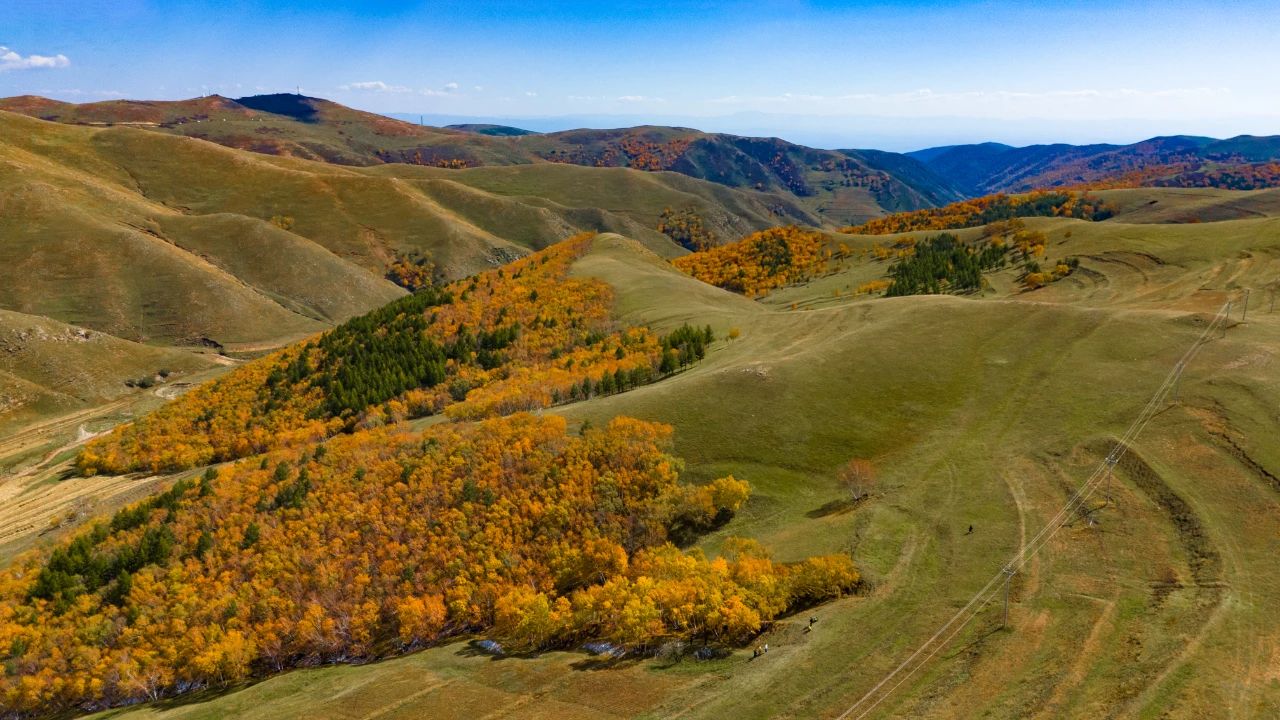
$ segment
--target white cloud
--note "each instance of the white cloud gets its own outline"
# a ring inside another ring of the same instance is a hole
[[[71,61],[64,55],[58,54],[53,56],[31,55],[23,56],[8,47],[0,46],[0,72],[16,70],[62,68],[69,66]]]
[[[39,95],[52,98],[73,97],[78,97],[122,98],[127,96],[125,93],[115,90],[96,90],[88,91],[76,88],[53,89],[51,88],[41,88],[34,91]]]
[[[528,97],[536,97],[537,93],[533,91],[527,91],[523,94]]]
[[[477,92],[482,92],[484,91],[484,87],[479,85],[475,85],[473,89]]]
[[[440,89],[423,89],[419,91],[420,94],[433,97],[438,97],[449,96],[455,94],[459,88],[459,84],[455,82],[448,82]]]
[[[408,93],[413,92],[411,88],[404,86],[388,84],[382,81],[365,81],[346,84],[339,87],[340,90],[355,91],[367,91],[383,93]]]
[[[619,102],[634,103],[654,102],[659,103],[666,102],[665,98],[637,95],[626,95],[616,98]]]

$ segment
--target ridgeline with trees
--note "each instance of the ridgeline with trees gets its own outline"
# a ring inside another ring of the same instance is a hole
[[[1038,191],[1017,195],[996,194],[953,203],[940,207],[893,214],[872,220],[860,225],[842,228],[843,233],[875,235],[919,231],[959,229],[983,226],[996,222],[1028,217],[1065,217],[1096,221],[1105,220],[1113,215],[1113,210],[1100,200],[1085,193],[1055,190],[1051,191]]]
[[[250,456],[288,445],[313,442],[334,434],[439,413],[458,420],[479,419],[622,391],[656,380],[701,359],[712,339],[710,329],[680,328],[664,339],[646,327],[623,327],[611,318],[612,290],[600,280],[569,277],[570,264],[586,250],[594,235],[587,232],[498,269],[440,287],[428,286],[309,341],[247,364],[213,382],[201,386],[147,416],[86,444],[76,460],[80,473],[167,472]]]

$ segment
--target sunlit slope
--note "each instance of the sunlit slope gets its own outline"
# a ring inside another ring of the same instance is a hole
[[[81,104],[67,103],[35,96],[19,96],[0,99],[0,109],[62,123],[98,126],[129,126],[205,140],[238,149],[267,154],[352,165],[366,165],[401,155],[410,160],[416,156],[427,163],[461,157],[498,163],[526,161],[520,151],[502,144],[486,142],[484,137],[447,129],[426,127],[362,111],[317,98],[280,93],[235,100],[215,95],[176,101],[114,100]]]
[[[1206,188],[1187,189],[1171,188],[1143,188],[1139,189],[1107,190],[1094,193],[1116,209],[1113,222],[1138,223],[1207,223],[1227,220],[1280,216],[1280,189],[1271,189],[1248,191],[1236,191]]]
[[[210,367],[213,363],[191,353],[128,342],[105,334],[67,325],[47,318],[0,310],[0,428],[12,428],[33,417],[70,412],[118,398],[133,391],[124,382],[166,372],[174,382],[193,371]]]
[[[725,531],[752,533],[785,557],[849,546],[882,586],[867,602],[853,601],[814,635],[779,630],[776,643],[785,652],[763,667],[748,663],[652,709],[648,716],[830,717],[849,705],[929,635],[1055,512],[1202,329],[1207,314],[1182,310],[1152,311],[1157,299],[1179,301],[1176,287],[1131,309],[925,297],[879,300],[818,311],[741,314],[742,336],[678,379],[568,411],[597,423],[615,412],[670,421],[677,427],[677,449],[704,478],[731,471],[757,485],[752,508]],[[1014,587],[1013,633],[988,634],[999,624],[998,612],[989,612],[875,717],[1091,717],[1117,707],[1121,716],[1206,717],[1229,700],[1242,717],[1274,714],[1280,693],[1265,681],[1272,658],[1255,649],[1280,640],[1273,628],[1280,604],[1268,597],[1280,574],[1264,557],[1277,550],[1280,377],[1274,371],[1280,315],[1263,314],[1206,347],[1182,382],[1180,404],[1170,406],[1136,444],[1113,487],[1115,505],[1099,513],[1096,526],[1073,521]],[[834,467],[849,456],[872,457],[885,473],[883,498],[856,512],[831,511]],[[1214,254],[1188,238],[1168,240],[1161,252],[1179,262]],[[1225,292],[1210,300],[1189,286],[1180,302],[1215,308]],[[1225,244],[1216,251],[1232,259],[1239,248]]]
[[[1081,263],[1072,274],[1035,291],[1027,291],[1020,281],[1023,263],[1013,255],[1008,268],[985,275],[990,286],[980,297],[1088,305],[1115,310],[1125,306],[1160,311],[1214,311],[1234,293],[1240,300],[1249,288],[1252,307],[1270,307],[1272,292],[1280,293],[1280,213],[1268,216],[1200,223],[1162,224],[1113,220],[1094,222],[1057,218],[1025,218],[1026,229],[1045,233],[1048,240],[1044,257],[1036,259],[1044,268],[1073,257]],[[926,238],[940,234],[932,230],[896,235],[849,235],[838,239],[856,252],[837,272],[814,279],[807,284],[775,291],[762,301],[769,306],[809,308],[843,304],[865,283],[886,278],[893,259],[879,260],[866,251],[875,246],[892,247],[903,237]],[[966,241],[977,241],[983,236],[982,228],[948,231]],[[1141,202],[1162,197],[1164,191],[1116,191],[1120,193],[1142,193],[1133,200]]]
[[[1089,302],[1089,293],[918,297],[846,300],[823,309],[794,311],[746,300],[679,275],[631,241],[603,235],[574,268],[616,286],[618,312],[632,321],[713,323],[719,337],[738,327],[739,339],[718,341],[704,362],[661,383],[565,407],[565,416],[598,424],[619,413],[673,423],[677,450],[697,480],[733,473],[755,486],[752,501],[728,526],[702,543],[712,553],[730,533],[758,537],[782,560],[849,549],[874,585],[868,594],[823,608],[811,633],[802,617],[783,621],[761,638],[772,652],[752,661],[749,649],[715,662],[645,660],[600,670],[580,652],[495,661],[459,643],[373,666],[299,671],[199,703],[121,713],[125,717],[291,717],[383,715],[569,717],[837,717],[925,640],[1051,518],[1107,451],[1230,292],[1183,287],[1147,297],[1130,272],[1113,274],[1120,303]],[[1262,313],[1205,346],[1181,382],[1178,403],[1168,404],[1133,446],[1104,498],[1091,502],[1093,524],[1078,516],[1012,583],[1009,628],[1001,631],[999,607],[989,607],[870,717],[1165,717],[1270,717],[1280,710],[1272,650],[1280,644],[1280,570],[1272,560],[1280,548],[1279,376],[1280,315]],[[881,473],[879,493],[852,507],[833,481],[835,468],[853,456],[871,459]],[[1207,248],[1189,236],[1157,249],[1168,257],[1230,255],[1235,247]]]
[[[1056,258],[1072,255],[1081,259],[1081,270],[1040,290],[1019,295],[1028,300],[1084,303],[1101,307],[1130,306],[1161,310],[1207,310],[1234,296],[1239,311],[1245,289],[1251,290],[1250,304],[1255,308],[1269,306],[1269,295],[1280,289],[1280,217],[1197,224],[1167,225],[1128,225],[1110,222],[1094,224],[1053,221],[1041,221],[1052,241],[1048,251]]]
[[[722,242],[790,217],[810,218],[781,195],[738,190],[676,174],[546,163],[456,171],[404,165],[357,168],[244,152],[197,140],[124,127],[101,128],[63,125],[0,111],[0,163],[7,170],[0,179],[3,237],[0,259],[14,276],[0,291],[0,306],[98,329],[130,339],[179,344],[213,342],[228,347],[277,345],[381,305],[403,292],[382,277],[399,256],[428,258],[444,278],[456,278],[496,265],[584,229],[624,232],[665,257],[684,251],[656,229],[666,208],[695,212]]]
[[[319,323],[286,310],[203,258],[184,251],[158,236],[153,219],[174,213],[104,177],[72,169],[8,145],[0,147],[0,162],[7,170],[0,175],[0,199],[5,209],[0,215],[0,262],[6,282],[0,284],[0,306],[27,313],[43,315],[131,339],[191,343],[207,337],[221,343],[255,342],[283,335],[305,334],[323,327]]]
[[[150,199],[185,213],[200,214],[230,212],[262,219],[287,218],[290,231],[315,242],[340,257],[372,271],[382,270],[386,256],[396,251],[430,253],[450,276],[469,273],[488,258],[511,256],[524,249],[459,219],[446,209],[392,179],[371,180],[353,169],[297,160],[263,157],[200,141],[129,129],[113,128],[97,132],[93,144],[100,153],[129,172],[139,190]],[[174,154],[183,158],[184,162],[173,162]]]
[[[614,312],[620,319],[632,324],[644,324],[663,329],[673,328],[685,322],[712,325],[721,336],[742,316],[750,317],[765,311],[761,306],[741,296],[697,281],[676,270],[671,264],[640,246],[636,241],[614,234],[604,234],[595,238],[591,250],[574,264],[573,276],[600,278],[612,287],[615,297]]]
[[[559,218],[561,223],[626,234],[669,256],[673,249],[670,242],[656,230],[662,211],[693,209],[722,243],[782,221],[821,225],[821,218],[804,210],[784,193],[737,190],[672,172],[643,172],[622,168],[600,168],[552,163],[450,170],[403,165],[389,165],[365,170],[369,174],[419,180],[416,187],[479,225],[505,237],[515,238],[539,248],[562,237],[546,235],[548,224],[535,222],[528,214]]]

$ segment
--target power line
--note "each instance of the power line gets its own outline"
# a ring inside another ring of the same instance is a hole
[[[1051,520],[1028,542],[950,619],[908,657],[837,718],[843,720],[858,712],[854,719],[861,719],[871,712],[931,659],[972,621],[998,593],[1003,579],[1006,593],[1006,622],[1008,583],[1030,558],[1048,543],[1111,474],[1132,443],[1162,407],[1164,400],[1176,386],[1184,369],[1219,325],[1224,333],[1233,303],[1227,301],[1192,345],[1178,361],[1111,451]]]

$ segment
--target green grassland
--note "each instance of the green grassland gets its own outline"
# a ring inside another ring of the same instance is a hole
[[[1248,191],[1233,191],[1204,188],[1190,189],[1166,188],[1146,188],[1139,190],[1106,190],[1095,193],[1117,210],[1116,221],[1131,223],[1195,223],[1275,216],[1280,213],[1280,189],[1271,189]]]
[[[131,392],[125,381],[154,376],[163,369],[175,382],[184,376],[214,366],[212,361],[194,353],[133,343],[104,334],[70,326],[45,318],[0,310],[0,431],[21,427],[36,418],[81,410],[113,401]]]
[[[198,352],[136,343],[42,317],[0,310],[0,563],[6,564],[22,551],[60,537],[86,520],[142,498],[168,480],[159,478],[123,477],[100,483],[66,481],[75,452],[86,439],[151,410],[189,388],[221,373],[231,361],[210,352]]]
[[[837,717],[930,636],[1053,516],[1104,455],[1221,305],[1253,289],[1251,313],[1204,346],[1169,402],[1132,446],[1109,486],[1089,503],[1091,523],[1078,514],[1012,582],[1009,625],[1001,629],[1000,608],[991,605],[868,717],[956,718],[1093,717],[1271,717],[1280,712],[1280,512],[1280,372],[1280,314],[1268,312],[1268,285],[1280,278],[1280,220],[1263,218],[1185,225],[1029,219],[1049,236],[1049,258],[1080,257],[1079,270],[1040,291],[1022,292],[1009,269],[993,276],[990,290],[970,296],[834,297],[832,292],[884,274],[885,264],[866,258],[851,260],[839,272],[754,302],[681,276],[640,242],[602,235],[574,272],[604,279],[616,289],[618,315],[665,329],[687,321],[712,325],[719,338],[705,361],[658,384],[557,409],[572,421],[598,424],[619,413],[671,423],[688,479],[697,483],[730,473],[752,482],[755,494],[743,512],[699,544],[713,554],[727,535],[751,535],[784,561],[819,552],[851,551],[869,581],[865,593],[816,609],[819,623],[806,633],[804,617],[784,619],[761,636],[772,652],[754,660],[748,648],[718,661],[647,659],[602,662],[576,650],[492,659],[462,641],[381,663],[298,670],[232,691],[105,713],[112,718],[682,717]],[[834,481],[835,468],[852,457],[870,458],[880,470],[879,488],[869,500],[848,504]],[[833,238],[861,248],[887,238]],[[1159,202],[1197,201],[1175,193]]]

